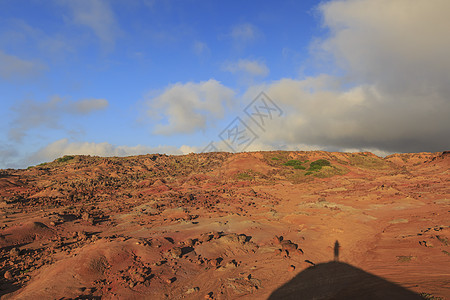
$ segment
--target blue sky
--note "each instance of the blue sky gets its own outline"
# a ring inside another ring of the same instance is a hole
[[[119,156],[159,152],[178,154],[201,151],[211,140],[219,150],[231,151],[218,135],[238,116],[259,136],[244,150],[307,150],[372,151],[380,155],[396,152],[441,151],[449,146],[449,103],[450,45],[446,37],[450,24],[444,12],[450,8],[448,1],[365,0],[331,1],[123,1],[82,0],[78,1],[0,0],[0,168],[21,167],[51,160],[65,154],[81,154]],[[262,90],[282,109],[283,115],[268,119],[263,130],[243,110]]]

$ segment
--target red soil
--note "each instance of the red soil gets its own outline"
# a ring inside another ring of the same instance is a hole
[[[24,170],[0,170],[0,295],[2,299],[164,299],[262,299],[283,294],[275,291],[289,281],[305,291],[304,298],[341,299],[356,297],[349,279],[362,277],[358,293],[370,293],[370,282],[377,282],[377,286],[420,293],[425,297],[449,297],[450,259],[450,153],[436,153],[396,154],[383,158],[367,153],[335,153],[315,151],[302,152],[211,153],[180,156],[150,155],[122,158],[106,158],[79,156],[65,162],[54,162]],[[327,270],[352,273],[347,280],[339,279],[340,286],[311,288],[318,284],[315,276],[323,277]],[[332,164],[317,171],[309,171],[309,163],[319,159],[327,159]],[[290,160],[299,160],[304,169],[284,164]],[[343,264],[331,263],[336,253]]]

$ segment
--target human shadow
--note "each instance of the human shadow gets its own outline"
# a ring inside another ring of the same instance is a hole
[[[339,250],[340,246],[338,241],[336,239],[334,246],[334,261],[339,261]]]
[[[306,269],[298,274],[294,278],[277,289],[270,295],[269,300],[280,299],[331,299],[335,300],[346,299],[384,299],[394,299],[398,300],[405,299],[426,299],[409,290],[387,280],[367,272],[349,264],[335,261],[325,263],[321,263]]]
[[[346,263],[339,262],[340,245],[337,239],[334,244],[334,260],[326,263],[315,264],[307,260],[312,266],[299,273],[291,280],[280,287],[272,293],[269,299],[331,299],[335,300],[342,299],[404,299],[426,299],[419,295],[399,285],[377,276],[369,273],[361,269]]]

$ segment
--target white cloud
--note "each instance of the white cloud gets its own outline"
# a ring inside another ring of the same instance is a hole
[[[448,93],[450,90],[449,83],[450,55],[450,39],[448,38],[450,2],[446,0],[414,1],[403,0],[360,0],[356,1],[330,1],[320,5],[319,9],[323,16],[324,25],[330,30],[330,36],[319,44],[319,48],[332,55],[336,64],[347,72],[354,80],[374,84],[394,92],[401,92],[405,90],[427,94],[435,91]]]
[[[197,41],[195,41],[192,48],[193,48],[194,53],[200,57],[210,56],[210,50],[207,44],[203,42]]]
[[[108,105],[108,101],[105,99],[84,99],[71,103],[70,108],[71,106],[71,111],[73,111],[80,114],[87,114],[93,111],[105,109]]]
[[[43,72],[47,68],[44,64],[39,62],[21,59],[15,56],[6,54],[0,50],[0,77],[7,80],[20,79],[24,77],[33,77],[38,75]]]
[[[9,133],[10,138],[16,141],[21,141],[29,129],[35,128],[41,126],[49,128],[58,129],[62,127],[59,122],[64,114],[81,115],[85,115],[97,110],[105,109],[108,105],[107,99],[83,99],[79,101],[69,101],[58,96],[54,96],[45,102],[40,102],[33,100],[26,100],[11,108],[17,116],[13,119]]]
[[[33,55],[44,57],[48,60],[60,59],[65,57],[65,54],[73,53],[75,51],[77,42],[73,35],[64,34],[63,32],[47,32],[35,26],[30,26],[25,20],[13,18],[5,20],[4,29],[0,31],[0,48],[9,49],[33,49]]]
[[[345,148],[340,150],[340,151],[349,153],[364,152],[370,152],[380,157],[385,157],[389,155],[393,154],[393,152],[383,151],[376,148]]]
[[[265,143],[261,141],[263,140],[256,140],[256,141],[249,145],[245,150],[246,152],[257,151],[280,151],[278,150],[287,151],[308,151],[323,150],[324,147],[323,147],[312,145],[296,143],[287,144],[285,143],[276,144],[272,143]]]
[[[0,143],[0,169],[3,168],[12,168],[16,167],[14,161],[17,157],[19,154],[16,148],[12,145],[8,143],[6,143],[2,141],[2,143]]]
[[[260,138],[262,144],[283,143],[290,145],[300,144],[314,145],[328,149],[342,149],[346,148],[367,149],[376,149],[390,152],[401,151],[436,151],[448,148],[449,124],[450,107],[449,102],[433,95],[424,100],[421,95],[393,95],[381,90],[373,85],[361,85],[345,90],[337,88],[339,80],[326,76],[302,80],[284,79],[273,82],[265,86],[254,87],[249,90],[245,98],[250,99],[254,96],[256,90],[264,90],[285,112],[284,117],[272,120]]]
[[[57,158],[66,155],[82,155],[105,156],[129,156],[153,153],[182,154],[185,152],[173,146],[162,146],[152,147],[140,145],[134,146],[116,146],[105,142],[101,143],[87,142],[71,142],[67,139],[60,139],[44,147],[28,157],[23,164],[24,166],[33,165],[38,163],[52,161]],[[184,145],[181,149],[188,150]]]
[[[113,11],[110,6],[108,1],[100,0],[80,0],[76,1],[64,1],[71,8],[72,14],[72,21],[76,24],[88,27],[99,38],[103,45],[109,48],[114,47],[116,39],[121,30],[118,25]]]
[[[184,154],[196,153],[200,151],[202,150],[200,148],[195,146],[190,146],[184,145],[180,147],[180,151]]]
[[[259,36],[259,32],[255,26],[249,23],[242,23],[244,24],[239,24],[234,26],[231,30],[230,35],[235,41],[240,42],[249,42],[253,41]]]
[[[189,82],[184,84],[178,83],[170,86],[165,89],[163,93],[148,100],[149,109],[148,113],[149,117],[167,118],[166,124],[160,123],[156,125],[154,132],[158,134],[170,135],[180,133],[191,133],[199,129],[204,129],[213,122],[215,118],[223,117],[226,106],[231,104],[234,93],[231,89],[224,86],[219,82],[211,78],[210,80],[197,83]]]
[[[263,61],[251,60],[241,59],[236,62],[228,62],[223,65],[223,69],[232,73],[245,73],[254,76],[259,76],[264,77],[268,75],[269,74],[269,70],[268,68]]]
[[[236,25],[232,27],[229,33],[218,38],[225,38],[231,40],[234,48],[241,51],[246,47],[250,45],[263,38],[263,33],[254,25],[250,23],[242,23]]]
[[[369,150],[381,155],[393,152],[440,151],[450,148],[450,76],[450,40],[446,37],[450,22],[447,13],[450,9],[450,2],[443,0],[424,1],[392,0],[350,0],[346,1],[330,1],[320,5],[319,10],[323,15],[324,26],[329,29],[330,35],[315,45],[315,50],[327,55],[344,76],[323,75],[299,80],[286,78],[263,85],[250,87],[244,97],[248,102],[262,89],[285,111],[285,116],[272,121],[251,149],[259,145],[285,145],[289,148],[302,144],[329,150]]]

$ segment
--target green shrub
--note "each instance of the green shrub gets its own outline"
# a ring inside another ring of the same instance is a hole
[[[293,169],[303,169],[301,170],[307,169],[303,166],[301,165],[305,162],[303,162],[299,160],[290,160],[283,164],[283,165],[287,166],[291,166],[295,168]]]
[[[330,162],[324,159],[321,159],[317,160],[313,162],[311,162],[311,165],[328,166],[332,165],[331,164]]]
[[[60,163],[63,163],[71,160],[75,158],[74,156],[70,155],[66,155],[62,157],[57,159],[56,161]]]
[[[285,163],[283,164],[286,166],[294,166],[302,163],[300,162],[302,161],[294,160],[290,160]]]
[[[313,171],[317,171],[321,169],[324,166],[330,166],[331,164],[330,162],[324,159],[320,159],[310,163],[310,165],[309,170]]]
[[[319,165],[312,165],[314,166],[310,166],[308,170],[313,171],[318,171],[323,167]]]

